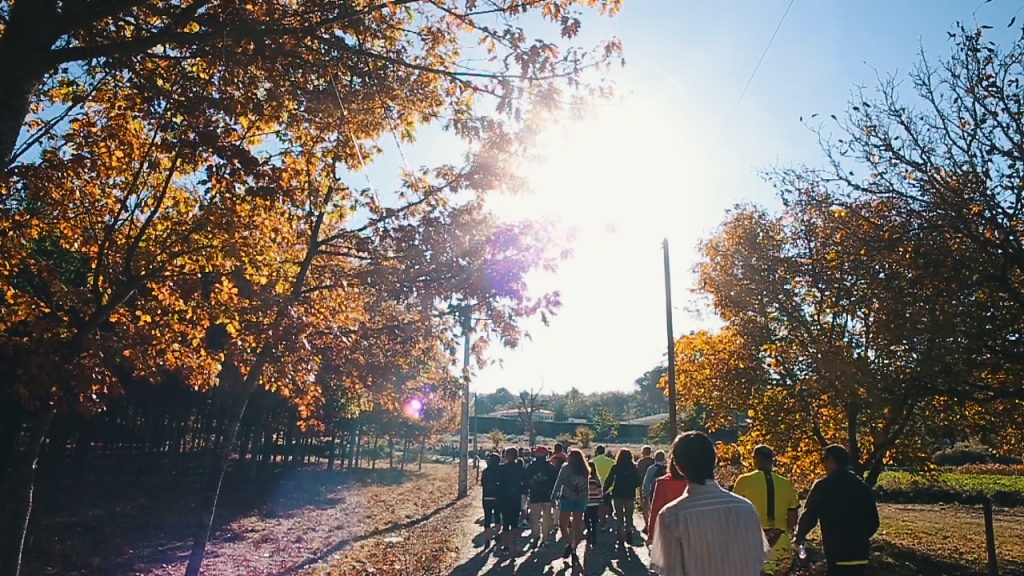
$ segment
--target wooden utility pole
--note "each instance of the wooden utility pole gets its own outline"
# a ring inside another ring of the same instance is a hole
[[[663,242],[666,313],[668,366],[667,371],[667,379],[669,426],[669,442],[673,441],[678,434],[675,380],[674,337],[672,313],[669,243],[666,237]]]
[[[469,390],[470,386],[470,335],[472,327],[472,307],[468,304],[464,304],[461,308],[461,315],[464,344],[463,373],[463,386],[459,449],[458,494],[459,499],[468,496],[468,450],[470,394]]]

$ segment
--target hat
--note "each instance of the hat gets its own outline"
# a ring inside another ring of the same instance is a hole
[[[548,449],[543,446],[536,446],[533,451],[535,456],[544,457],[548,456]]]

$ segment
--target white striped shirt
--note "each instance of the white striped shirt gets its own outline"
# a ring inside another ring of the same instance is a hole
[[[650,569],[663,576],[759,576],[769,549],[758,514],[749,500],[724,490],[713,480],[703,485],[690,484],[682,496],[664,507],[658,517],[650,555]]]

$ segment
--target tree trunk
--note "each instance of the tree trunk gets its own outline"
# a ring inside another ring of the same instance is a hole
[[[394,468],[394,447],[395,443],[393,438],[389,436],[388,440],[389,452],[389,468],[392,469]]]
[[[0,576],[18,576],[21,569],[22,555],[33,504],[35,474],[40,451],[56,410],[54,406],[50,406],[37,413],[32,422],[29,442],[24,451],[15,457],[8,475],[8,482],[4,500],[5,504],[10,506],[9,517],[5,523],[6,535],[0,560]]]
[[[245,383],[237,367],[228,362],[224,366],[222,374],[225,395],[229,399],[224,403],[228,416],[224,433],[219,443],[212,452],[208,469],[208,476],[199,516],[193,535],[193,542],[185,572],[185,576],[199,576],[209,537],[211,532],[224,474],[250,397],[251,390],[244,390]]]
[[[326,470],[329,472],[333,471],[335,461],[337,441],[336,436],[337,435],[333,434],[330,436],[329,445],[328,456]]]
[[[373,441],[371,456],[372,459],[371,464],[371,470],[375,470],[378,457],[379,453],[378,449],[380,438],[375,435]]]
[[[48,60],[52,46],[58,35],[57,29],[60,21],[57,0],[41,0],[29,2],[16,2],[10,9],[0,42],[0,77],[3,81],[0,85],[0,172],[5,172],[10,166],[17,141],[29,112],[31,99],[52,66]]]
[[[410,440],[409,436],[407,434],[404,438],[403,447],[403,452],[401,462],[401,469],[404,471],[408,457],[408,451]]]
[[[20,403],[12,400],[5,400],[0,411],[0,486],[3,486],[6,479],[6,474],[12,462],[18,440],[22,433],[24,411]]]
[[[425,435],[421,440],[421,444],[420,449],[418,460],[418,470],[422,472],[422,466],[425,453],[426,437]]]

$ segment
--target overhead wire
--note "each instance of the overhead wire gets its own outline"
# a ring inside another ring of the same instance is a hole
[[[752,83],[757,73],[795,2],[795,0],[790,0],[785,10],[773,32],[758,61],[751,73],[748,79],[710,151],[708,155],[709,160],[714,155],[739,107]]]

